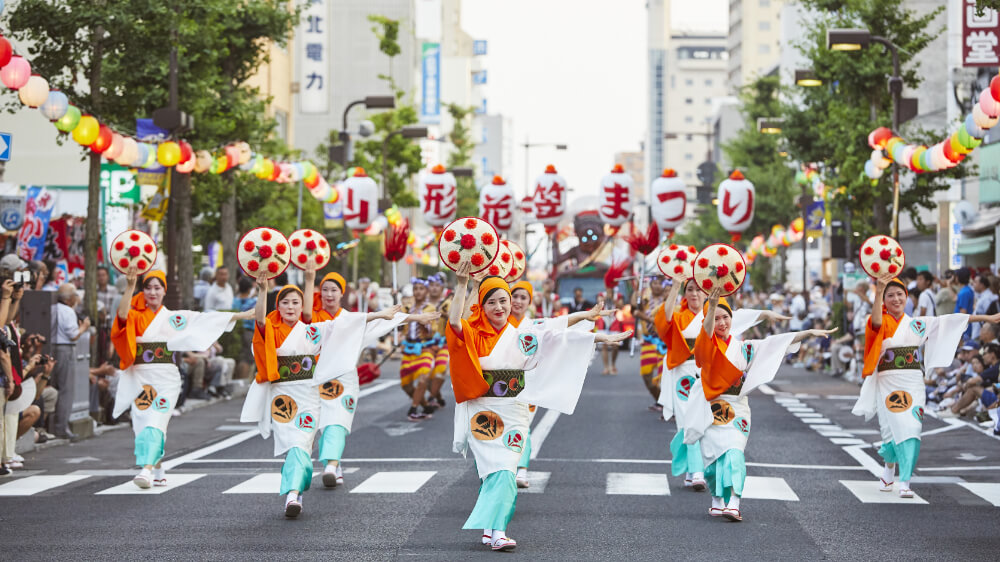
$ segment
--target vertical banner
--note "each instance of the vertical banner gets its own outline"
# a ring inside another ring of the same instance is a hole
[[[311,0],[306,5],[301,21],[299,32],[301,39],[298,60],[301,70],[299,92],[299,97],[301,112],[309,114],[321,114],[329,111],[329,40],[327,14],[327,0]]]
[[[78,270],[83,270],[85,265],[86,219],[82,217],[68,217],[66,224],[67,253],[66,258],[69,272],[72,273]],[[103,262],[103,249],[99,245],[97,253],[98,264]]]
[[[1000,17],[995,9],[984,8],[982,15],[977,15],[976,4],[975,0],[964,0],[962,15],[962,67],[987,67],[1000,65]]]
[[[805,233],[807,237],[818,238],[822,236],[823,232],[825,213],[825,204],[823,200],[815,200],[806,208],[805,223]]]
[[[19,231],[17,246],[17,253],[22,259],[29,260],[41,259],[44,249],[50,219],[55,203],[55,194],[49,191],[43,186],[28,186],[26,195],[24,223]]]
[[[440,70],[441,60],[439,43],[423,42],[422,47],[421,67],[422,71],[422,81],[420,121],[424,123],[439,123],[441,116],[440,87]]]

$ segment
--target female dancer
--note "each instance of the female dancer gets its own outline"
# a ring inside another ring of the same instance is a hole
[[[826,336],[835,330],[814,330],[774,335],[761,340],[741,340],[731,333],[734,317],[732,309],[716,287],[708,297],[703,328],[697,335],[694,352],[697,364],[701,367],[701,377],[692,388],[690,409],[684,421],[685,443],[693,443],[700,439],[707,483],[713,498],[709,515],[724,517],[732,521],[741,521],[740,501],[746,476],[744,451],[750,430],[750,411],[747,395],[758,386],[773,380],[783,358],[794,345],[811,336]]]
[[[322,479],[325,487],[335,487],[343,482],[343,471],[339,464],[358,404],[360,385],[356,364],[361,350],[374,344],[383,336],[406,321],[429,322],[437,318],[439,314],[406,315],[398,312],[398,306],[381,313],[344,312],[341,303],[346,282],[340,274],[333,272],[327,274],[321,281],[318,293],[314,293],[316,271],[313,267],[305,270],[305,304],[302,315],[304,323],[313,325],[323,333],[312,384],[319,387],[320,405],[320,423],[319,460],[325,464]],[[350,331],[328,329],[327,323],[340,322],[353,326]],[[361,319],[361,329],[353,329]]]
[[[869,419],[877,413],[883,443],[878,453],[886,460],[880,490],[891,493],[894,484],[895,464],[899,463],[900,497],[913,498],[909,483],[920,451],[920,439],[926,396],[923,375],[924,370],[944,367],[952,362],[961,337],[969,321],[1000,322],[1000,314],[990,316],[982,315],[950,314],[937,317],[911,317],[905,314],[907,291],[904,284],[897,279],[877,281],[873,310],[865,329],[864,381],[857,403],[851,412]]]
[[[663,414],[665,421],[675,416],[678,432],[668,445],[672,456],[671,471],[674,476],[684,475],[684,485],[700,492],[706,489],[703,459],[699,440],[686,444],[683,430],[692,389],[700,374],[694,355],[695,341],[702,329],[705,316],[703,312],[704,294],[695,283],[689,282],[684,283],[674,282],[662,306],[656,310],[654,321],[659,337],[669,346],[665,361],[666,370],[659,401],[664,409]],[[758,323],[761,319],[784,320],[789,318],[767,311],[742,309],[736,311],[732,319],[730,333],[738,336]],[[678,297],[683,287],[684,296],[681,300],[679,309],[675,309]]]
[[[203,352],[238,320],[251,317],[250,313],[170,311],[161,305],[166,292],[166,277],[163,271],[151,271],[144,276],[141,291],[130,299],[122,298],[111,332],[111,340],[120,358],[122,371],[116,395],[113,417],[117,418],[130,407],[135,440],[136,465],[143,467],[133,481],[140,489],[167,485],[165,471],[160,464],[164,453],[166,429],[181,389],[181,380],[175,353],[186,351]],[[126,274],[127,285],[126,296],[135,293],[138,276],[134,266]]]
[[[483,544],[488,533],[492,550],[512,550],[517,544],[504,533],[516,505],[515,469],[523,451],[525,435],[528,429],[528,403],[570,414],[574,410],[596,342],[617,343],[628,337],[630,332],[596,335],[585,331],[548,329],[542,325],[531,323],[515,327],[509,324],[511,295],[508,284],[499,277],[486,277],[479,286],[477,299],[467,320],[462,320],[470,268],[466,263],[458,271],[458,282],[450,314],[447,336],[452,365],[452,383],[456,401],[454,450],[463,454],[471,447],[482,483],[478,501],[463,529],[484,528]]]

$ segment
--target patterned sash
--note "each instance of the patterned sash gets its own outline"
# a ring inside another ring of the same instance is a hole
[[[174,358],[174,352],[168,351],[166,342],[137,342],[135,356],[134,364],[138,365],[147,364],[170,364],[175,363]]]
[[[316,361],[315,357],[311,355],[280,355],[277,357],[279,380],[272,382],[276,383],[299,381],[312,379]]]
[[[511,398],[515,397],[524,389],[525,385],[524,370],[512,369],[507,370],[483,370],[483,376],[490,388],[483,397]]]
[[[922,354],[918,346],[902,346],[904,347],[889,348],[884,350],[877,366],[877,372],[901,369],[911,369],[923,372],[922,361]]]

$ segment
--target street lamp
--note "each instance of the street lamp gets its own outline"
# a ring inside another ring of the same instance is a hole
[[[762,117],[757,119],[758,131],[764,134],[779,134],[782,132],[783,118],[772,118]]]
[[[796,85],[804,87],[815,87],[823,84],[822,80],[818,78],[813,70],[809,69],[797,69],[794,73],[795,81]]]
[[[892,129],[894,133],[898,132],[900,122],[902,81],[898,47],[888,39],[880,36],[872,35],[870,31],[865,29],[828,29],[827,34],[827,47],[832,50],[853,51],[864,49],[872,43],[882,44],[892,54],[893,73],[888,82],[888,86],[892,101]],[[898,237],[898,229],[899,213],[898,215],[900,185],[899,180],[899,168],[897,163],[892,162],[893,180],[892,237]]]
[[[529,190],[530,178],[529,153],[531,148],[544,147],[553,147],[557,150],[564,151],[568,149],[568,145],[559,143],[530,143],[527,138],[522,145],[525,150],[525,160],[524,185],[526,193],[530,195],[530,188]]]
[[[364,105],[368,109],[390,109],[395,108],[395,97],[390,95],[385,95],[381,96],[367,96],[363,99],[354,101],[347,105],[343,113],[341,129],[337,136],[341,144],[330,146],[328,155],[330,160],[345,166],[350,159],[350,146],[351,134],[347,131],[348,125],[347,121],[349,111],[354,107],[358,105]]]
[[[381,196],[380,207],[388,207],[388,201],[384,201],[387,194],[387,175],[388,171],[387,160],[387,146],[391,138],[398,135],[408,139],[427,137],[428,129],[426,126],[418,125],[407,125],[398,130],[393,131],[386,135],[382,143],[381,150],[382,161],[381,190]]]

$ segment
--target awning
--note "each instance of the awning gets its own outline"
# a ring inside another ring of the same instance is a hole
[[[983,253],[991,251],[993,242],[994,236],[990,235],[988,236],[976,237],[963,239],[958,242],[957,249],[957,253],[964,255],[970,255]]]
[[[974,234],[979,234],[985,232],[992,232],[996,225],[1000,223],[1000,207],[996,208],[983,209],[978,212],[975,219],[962,228],[963,235]]]

